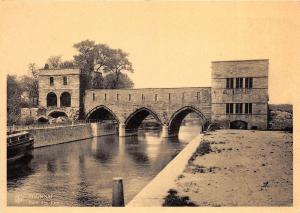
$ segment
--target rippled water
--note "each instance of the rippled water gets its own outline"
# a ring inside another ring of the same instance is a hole
[[[172,160],[199,131],[200,127],[187,127],[183,126],[180,131],[179,138],[164,139],[160,137],[160,132],[154,131],[140,131],[138,136],[132,137],[120,138],[117,136],[107,136],[36,149],[33,152],[33,158],[8,168],[8,205],[13,206],[111,206],[112,182],[112,177],[123,177],[125,198],[126,203],[130,201],[140,190]]]

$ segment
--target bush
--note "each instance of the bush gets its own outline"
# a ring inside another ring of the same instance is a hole
[[[177,191],[173,189],[171,189],[168,191],[168,195],[164,198],[164,201],[163,206],[197,206],[196,204],[192,202],[188,196],[181,197],[177,195]]]

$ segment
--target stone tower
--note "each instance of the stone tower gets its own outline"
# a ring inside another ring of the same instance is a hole
[[[241,129],[267,129],[268,99],[268,68],[269,60],[265,59],[260,60],[251,60],[229,61],[216,61],[212,62],[212,121],[218,123],[222,126]]]
[[[49,69],[39,71],[39,106],[46,109],[46,116],[57,117],[62,116],[66,116],[72,119],[77,119],[79,115],[79,111],[81,106],[82,106],[81,89],[80,87],[81,75],[80,69],[55,69],[57,70]]]

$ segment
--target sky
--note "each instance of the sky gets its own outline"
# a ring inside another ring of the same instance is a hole
[[[135,72],[130,75],[135,84],[135,88],[162,87],[198,87],[211,85],[211,61],[226,60],[269,59],[269,89],[270,103],[292,103],[296,94],[296,86],[299,81],[297,74],[300,67],[300,2],[256,2],[252,3],[222,2],[162,2],[154,1],[134,2],[66,1],[15,1],[1,1],[0,6],[0,69],[1,73],[21,75],[29,73],[27,68],[29,63],[33,62],[42,67],[49,56],[60,55],[66,60],[71,59],[76,52],[72,44],[88,39],[106,44],[113,48],[120,48],[129,54],[129,58],[133,65]]]

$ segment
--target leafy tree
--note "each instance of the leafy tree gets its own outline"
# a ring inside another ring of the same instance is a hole
[[[7,75],[7,124],[10,125],[14,124],[19,120],[20,116],[21,96],[21,92],[22,92],[16,76],[14,75]]]
[[[129,78],[127,74],[125,74],[121,73],[119,76],[119,80],[117,80],[117,78],[115,74],[111,73],[104,77],[104,88],[107,89],[120,89],[129,88],[133,88],[134,84],[130,78]],[[115,82],[119,81],[118,82],[118,83]]]
[[[60,55],[56,55],[58,56],[53,56],[49,57],[46,63],[47,64],[49,65],[49,69],[56,69],[60,68],[60,63],[61,65],[62,60]]]
[[[70,60],[65,60],[67,61],[62,61],[59,66],[59,68],[64,69],[71,68],[75,68],[76,67],[74,61]]]
[[[121,87],[118,85],[120,84],[121,76],[122,72],[128,71],[129,72],[134,72],[132,65],[132,64],[128,59],[128,54],[124,52],[120,49],[113,49],[112,51],[111,49],[110,57],[108,61],[105,66],[104,70],[106,73],[110,73],[114,75],[115,77],[114,84],[112,85],[112,89]]]
[[[29,100],[23,100],[27,103],[22,102],[22,107],[32,107],[37,106],[38,94],[38,81],[32,77],[24,75],[24,77],[23,75],[18,83],[22,93],[21,94],[21,95],[26,94],[28,95]]]
[[[134,71],[131,63],[128,59],[128,54],[124,52],[120,49],[113,49],[108,46],[104,44],[97,44],[93,41],[89,40],[85,40],[80,42],[73,45],[74,48],[78,50],[79,54],[74,55],[74,60],[76,65],[80,67],[86,75],[87,81],[88,82],[87,89],[95,86],[99,87],[120,88],[126,85],[129,82],[121,82],[122,80],[129,79],[129,77],[121,77],[122,72],[128,71],[133,72]],[[104,74],[109,75],[105,83],[98,82],[105,79],[100,77]],[[101,76],[93,74],[94,72],[101,73]],[[113,74],[116,77],[112,77]],[[132,83],[128,85],[133,85]]]

